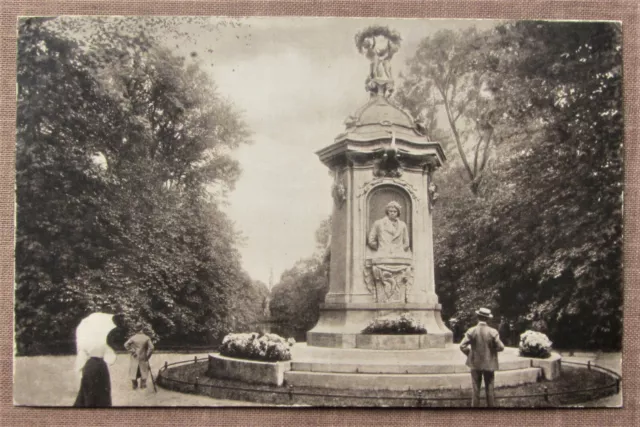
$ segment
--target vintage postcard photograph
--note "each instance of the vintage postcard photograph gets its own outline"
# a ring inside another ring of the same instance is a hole
[[[623,182],[622,23],[613,21],[540,21],[282,17],[206,17],[28,16],[18,18],[16,164],[14,405],[55,407],[226,406],[465,408],[622,407],[623,247]]]

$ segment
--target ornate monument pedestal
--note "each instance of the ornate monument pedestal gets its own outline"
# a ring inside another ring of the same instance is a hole
[[[378,350],[311,347],[302,343],[297,343],[292,350],[291,371],[284,372],[284,380],[289,386],[334,389],[363,390],[388,390],[395,391],[449,389],[470,389],[472,385],[468,368],[465,364],[465,357],[456,346],[448,346],[442,349],[410,350]],[[561,357],[554,352],[549,359],[538,359],[519,356],[517,348],[506,348],[500,357],[500,370],[495,373],[495,387],[512,386],[536,382],[540,379],[555,380],[561,373]]]
[[[357,343],[362,330],[374,319],[396,313],[408,313],[427,329],[426,344],[420,348],[444,348],[447,344],[452,343],[452,334],[441,321],[440,305],[430,306],[424,304],[404,303],[325,303],[321,308],[320,319],[314,328],[307,333],[307,346],[343,348],[361,348]],[[388,347],[389,351],[397,348]]]
[[[397,50],[399,38],[392,33],[376,35],[374,30],[371,35],[360,37],[360,49],[372,61],[371,72],[365,83],[371,99],[346,121],[346,131],[337,136],[334,143],[318,152],[320,159],[331,171],[334,177],[330,278],[329,292],[321,309],[320,319],[315,327],[306,334],[308,346],[356,348],[356,335],[374,319],[393,313],[407,313],[423,324],[434,345],[441,347],[452,341],[452,334],[442,322],[437,296],[435,292],[432,220],[432,208],[436,196],[430,176],[446,159],[439,143],[430,141],[422,134],[411,116],[389,100],[394,85],[390,77],[389,59]]]

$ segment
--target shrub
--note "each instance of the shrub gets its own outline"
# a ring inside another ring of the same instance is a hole
[[[552,343],[544,333],[528,330],[520,335],[519,350],[521,356],[540,358],[548,358],[550,355]]]
[[[375,319],[361,332],[365,334],[426,334],[427,332],[425,327],[408,314],[403,314],[399,315],[387,316]]]
[[[274,362],[291,360],[291,355],[290,348],[296,341],[292,338],[286,339],[275,334],[263,334],[253,333],[228,334],[224,338],[220,350],[221,355],[229,357],[245,359]]]

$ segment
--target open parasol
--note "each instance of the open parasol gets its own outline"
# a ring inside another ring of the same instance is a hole
[[[77,372],[81,371],[89,357],[100,357],[104,359],[106,363],[110,365],[114,363],[116,358],[115,352],[107,345],[107,337],[110,331],[117,328],[113,321],[113,315],[105,313],[98,312],[91,314],[83,319],[76,329],[76,346],[77,354],[75,368]]]

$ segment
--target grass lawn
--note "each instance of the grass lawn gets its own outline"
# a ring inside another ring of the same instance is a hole
[[[417,391],[401,392],[321,389],[305,387],[288,388],[263,385],[251,385],[235,381],[210,378],[206,376],[207,362],[200,362],[171,368],[166,373],[166,378],[174,381],[163,381],[163,386],[185,393],[206,395],[222,399],[242,400],[267,404],[324,406],[409,407],[470,407],[471,390],[455,389],[422,391],[422,399],[419,404]],[[592,390],[616,383],[610,376],[601,372],[578,367],[563,365],[561,376],[554,381],[546,381],[514,387],[504,387],[496,388],[497,404],[501,407],[555,407],[573,405],[598,399],[615,393],[615,386],[600,390]],[[193,389],[198,376],[198,390]],[[548,394],[548,400],[544,399],[545,387]],[[570,391],[577,391],[570,394],[559,394]]]

